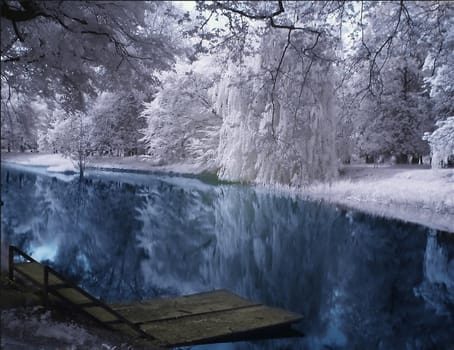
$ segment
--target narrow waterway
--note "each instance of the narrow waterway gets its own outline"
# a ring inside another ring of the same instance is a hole
[[[160,175],[90,172],[82,183],[75,179],[58,179],[41,171],[2,165],[1,173],[2,215],[2,245],[15,244],[40,261],[44,261],[104,301],[126,301],[187,294],[222,288],[228,289],[248,299],[302,313],[306,318],[296,327],[306,335],[301,338],[204,346],[200,349],[441,349],[454,343],[454,235],[418,225],[376,217],[321,202],[310,202],[241,185],[211,184],[198,179]]]

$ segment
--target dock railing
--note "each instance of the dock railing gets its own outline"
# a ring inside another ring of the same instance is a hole
[[[106,304],[104,303],[76,285],[70,282],[59,273],[50,267],[37,261],[16,246],[11,245],[9,246],[8,271],[9,279],[14,281],[14,273],[17,272],[36,285],[43,288],[44,301],[43,302],[46,308],[48,305],[49,294],[56,296],[68,303],[72,306],[83,312],[91,318],[114,330],[116,330],[111,325],[124,323],[133,329],[139,336],[154,339],[150,334],[146,333],[137,325],[125,318]],[[25,262],[38,264],[43,266],[43,283],[41,284],[16,267],[15,258],[16,254],[25,260]],[[63,288],[70,288],[75,290],[89,300],[89,303],[77,304],[59,293],[58,290]],[[116,318],[116,320],[108,321],[102,321],[98,319],[84,309],[86,307],[100,307]],[[49,284],[49,275],[53,276],[62,281],[62,283],[53,284]]]

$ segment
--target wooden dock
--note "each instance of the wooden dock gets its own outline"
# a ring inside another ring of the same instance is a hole
[[[170,347],[242,340],[246,340],[257,337],[261,338],[286,336],[292,334],[291,329],[292,324],[301,320],[303,316],[285,310],[254,303],[238,296],[226,290],[220,290],[174,298],[167,298],[129,303],[106,304],[99,300],[80,288],[66,281],[65,278],[49,267],[39,263],[16,247],[10,245],[9,254],[9,278],[13,279],[15,273],[28,280],[44,290],[46,304],[48,293],[66,301],[72,307],[83,312],[87,315],[105,326],[122,332],[135,337],[145,338],[155,345],[166,347]],[[21,257],[22,262],[15,262],[15,255]]]

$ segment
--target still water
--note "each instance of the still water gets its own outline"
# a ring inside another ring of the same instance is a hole
[[[40,261],[44,261],[96,296],[106,301],[127,301],[188,294],[223,288],[228,289],[248,299],[302,313],[305,319],[296,327],[306,335],[301,338],[203,346],[198,349],[445,349],[454,344],[454,235],[417,225],[372,216],[321,202],[311,202],[242,185],[213,184],[196,179],[171,176],[97,172],[89,172],[85,180],[55,177],[42,171],[2,165],[1,176],[2,212],[1,219],[3,244],[15,244]]]

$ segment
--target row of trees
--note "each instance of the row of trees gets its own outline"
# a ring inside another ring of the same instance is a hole
[[[430,153],[428,145],[422,138],[425,132],[432,131],[436,121],[453,114],[453,103],[447,102],[453,98],[452,79],[447,77],[453,58],[452,49],[454,45],[452,28],[453,22],[453,10],[452,6],[435,3],[414,3],[398,4],[390,2],[381,5],[381,10],[390,16],[380,16],[376,13],[368,19],[367,28],[361,34],[361,41],[357,42],[353,54],[354,59],[366,50],[367,55],[373,55],[373,61],[365,61],[366,65],[356,65],[360,68],[347,83],[344,98],[348,107],[344,109],[344,122],[352,128],[348,134],[358,154],[374,156],[380,155],[391,156],[406,160],[408,155],[418,157]],[[388,37],[389,45],[381,39]],[[367,91],[367,93],[358,95],[358,91]],[[380,5],[369,4],[375,8]]]
[[[2,149],[36,149],[80,155],[132,155],[144,151],[151,155],[155,163],[192,162],[204,168],[217,169],[222,178],[270,183],[300,184],[315,180],[326,180],[335,175],[338,159],[348,163],[352,156],[364,156],[368,159],[393,156],[402,161],[409,155],[419,158],[431,152],[423,134],[434,130],[436,122],[454,114],[452,73],[454,56],[454,6],[448,2],[248,2],[218,1],[197,3],[198,14],[184,13],[170,3],[153,2],[123,3],[85,2],[44,3],[24,0],[2,2]]]
[[[182,37],[177,32],[178,16],[184,25],[185,16],[170,3],[160,2],[100,2],[96,1],[46,2],[25,0],[15,1],[4,0],[1,4],[1,36],[2,132],[1,145],[4,150],[39,150],[64,153],[75,158],[81,170],[88,154],[98,154],[133,155],[140,151],[139,132],[145,125],[137,112],[143,101],[150,99],[159,82],[157,75],[159,71],[170,69],[179,55],[183,54]]]
[[[217,115],[222,118],[217,152],[212,154],[220,176],[227,179],[298,185],[312,180],[327,180],[336,174],[337,158],[348,163],[355,154],[371,161],[392,157],[398,162],[422,162],[422,155],[429,155],[431,151],[423,135],[435,129],[437,121],[452,115],[452,79],[446,74],[452,71],[453,47],[453,6],[448,3],[413,3],[395,2],[355,4],[349,3],[288,4],[283,2],[239,5],[231,2],[221,2],[214,6],[202,5],[216,15],[225,15],[229,21],[229,33],[238,33],[227,47],[228,55],[217,52],[221,75],[209,97]],[[179,114],[175,108],[169,117],[160,120],[158,128],[155,123],[149,123],[150,149],[158,158],[165,159],[168,149],[161,147],[170,136],[173,141],[186,133],[179,130]],[[190,147],[181,143],[173,149],[179,161],[193,159],[188,152]],[[147,106],[147,115],[154,115],[164,105],[160,103],[161,96],[169,96],[165,88],[158,93],[160,97],[152,107]],[[183,81],[194,66],[188,65],[187,70],[172,81]],[[447,158],[454,151],[450,145],[440,145],[445,149],[443,157]],[[170,84],[173,94],[185,93],[176,84]],[[347,33],[338,34],[343,24],[348,27]],[[184,113],[185,118],[194,118],[190,113]],[[221,34],[212,41],[218,44]],[[432,151],[435,157],[435,147],[432,141]],[[187,107],[192,101],[184,101]],[[235,22],[238,17],[244,21]],[[165,107],[168,117],[169,108]]]

